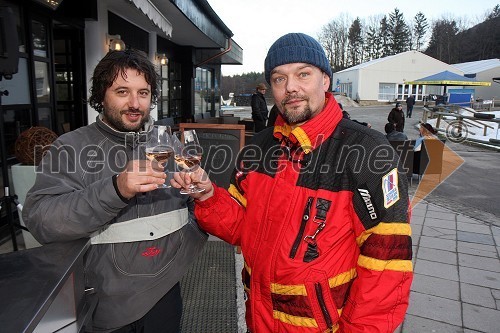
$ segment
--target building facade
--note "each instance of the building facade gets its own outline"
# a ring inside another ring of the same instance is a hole
[[[95,121],[97,112],[87,105],[88,90],[93,70],[98,61],[121,39],[121,47],[131,47],[144,51],[157,66],[162,79],[161,92],[157,107],[151,113],[155,119],[170,117],[176,122],[190,121],[195,114],[210,112],[213,116],[219,108],[219,86],[221,75],[221,64],[242,64],[242,48],[232,39],[233,35],[205,0],[0,0],[0,9],[13,16],[15,25],[1,32],[18,35],[18,70],[10,80],[2,78],[0,88],[9,91],[9,96],[2,96],[2,114],[5,125],[4,135],[9,162],[16,162],[13,156],[14,142],[21,132],[33,126],[47,127],[59,135]]]
[[[434,86],[413,85],[405,83],[443,71],[447,70],[463,76],[463,72],[453,66],[440,61],[417,51],[407,51],[399,54],[369,61],[335,73],[333,75],[333,90],[344,94],[357,101],[370,103],[377,102],[385,102],[404,101],[410,95],[414,95],[417,101],[422,101],[424,96],[431,94],[441,94],[443,88]]]
[[[492,81],[495,78],[500,78],[500,59],[497,58],[491,59],[454,64],[453,66],[463,72],[466,77],[473,78],[479,81],[492,82],[491,86],[479,87],[474,87],[473,95],[474,99],[491,100],[495,100],[497,106],[500,101],[500,83]]]

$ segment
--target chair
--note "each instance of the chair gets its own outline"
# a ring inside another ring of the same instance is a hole
[[[221,124],[223,123],[221,118],[211,117],[207,117],[209,118],[205,118],[197,120],[197,123],[217,124]]]
[[[422,144],[421,151],[415,152],[414,157],[413,169],[413,173],[419,175],[419,181],[422,175],[426,174],[435,174],[439,175],[439,181],[442,173],[444,144],[446,140],[434,139],[425,139]],[[428,163],[432,160],[432,164]]]
[[[238,124],[239,122],[239,117],[234,117],[224,116],[226,117],[221,117],[223,125],[224,124]]]
[[[174,119],[171,117],[167,117],[158,120],[154,122],[155,125],[159,125],[170,126],[170,127],[174,126]]]
[[[410,181],[411,186],[412,184],[413,169],[414,159],[414,153],[415,140],[407,140],[405,141],[389,141],[389,142],[399,156],[398,165],[402,167]]]

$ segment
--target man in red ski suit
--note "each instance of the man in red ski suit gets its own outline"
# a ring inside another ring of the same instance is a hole
[[[240,152],[229,190],[218,187],[210,181],[201,168],[192,173],[176,173],[172,185],[178,188],[186,187],[194,181],[206,191],[192,195],[196,200],[195,213],[199,224],[207,231],[234,245],[240,245],[244,258],[243,283],[248,297],[246,303],[246,318],[248,330],[253,333],[284,332],[338,332],[345,333],[368,332],[393,332],[403,320],[407,308],[412,277],[412,252],[407,178],[398,165],[398,158],[383,134],[342,117],[341,110],[329,90],[332,72],[322,47],[312,37],[299,33],[291,33],[281,37],[270,48],[265,61],[265,74],[280,112],[275,125],[255,135],[251,143]]]

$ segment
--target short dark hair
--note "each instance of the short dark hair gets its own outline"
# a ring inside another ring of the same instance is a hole
[[[128,49],[123,51],[111,51],[106,54],[97,65],[94,70],[92,79],[92,86],[90,90],[91,95],[89,99],[89,105],[99,112],[103,112],[103,107],[102,103],[107,89],[113,84],[119,74],[124,77],[126,69],[134,69],[145,76],[146,81],[151,87],[151,108],[155,108],[159,93],[159,76],[154,65],[143,51],[132,49]]]
[[[395,130],[395,125],[392,123],[386,123],[385,128],[385,132],[388,134]]]
[[[431,124],[427,123],[420,123],[420,126],[424,128],[434,135],[438,133],[438,132]]]

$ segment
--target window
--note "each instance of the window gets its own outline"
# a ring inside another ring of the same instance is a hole
[[[178,118],[182,117],[182,68],[180,63],[173,61],[169,61],[168,70],[169,81],[168,82],[168,89],[167,93],[169,97],[168,96],[169,117]]]
[[[169,117],[169,97],[169,75],[168,64],[160,65],[160,75],[161,79],[160,88],[160,94],[157,102],[158,112],[158,118],[161,119]]]
[[[398,84],[398,88],[397,100],[402,101],[406,100],[410,95],[414,96],[416,101],[420,101],[423,100],[423,95],[425,92],[422,85],[414,85],[402,84]]]
[[[342,83],[338,84],[338,90],[339,92],[344,94],[348,97],[352,98],[352,82],[348,82],[350,83]]]
[[[206,69],[197,67],[196,71],[195,86],[194,90],[195,94],[194,114],[201,114],[212,111],[214,102],[214,92],[212,78],[213,76],[211,70]]]
[[[378,100],[381,101],[394,101],[396,97],[396,84],[394,83],[379,83],[379,87]],[[398,87],[398,96],[402,91],[402,87]]]

